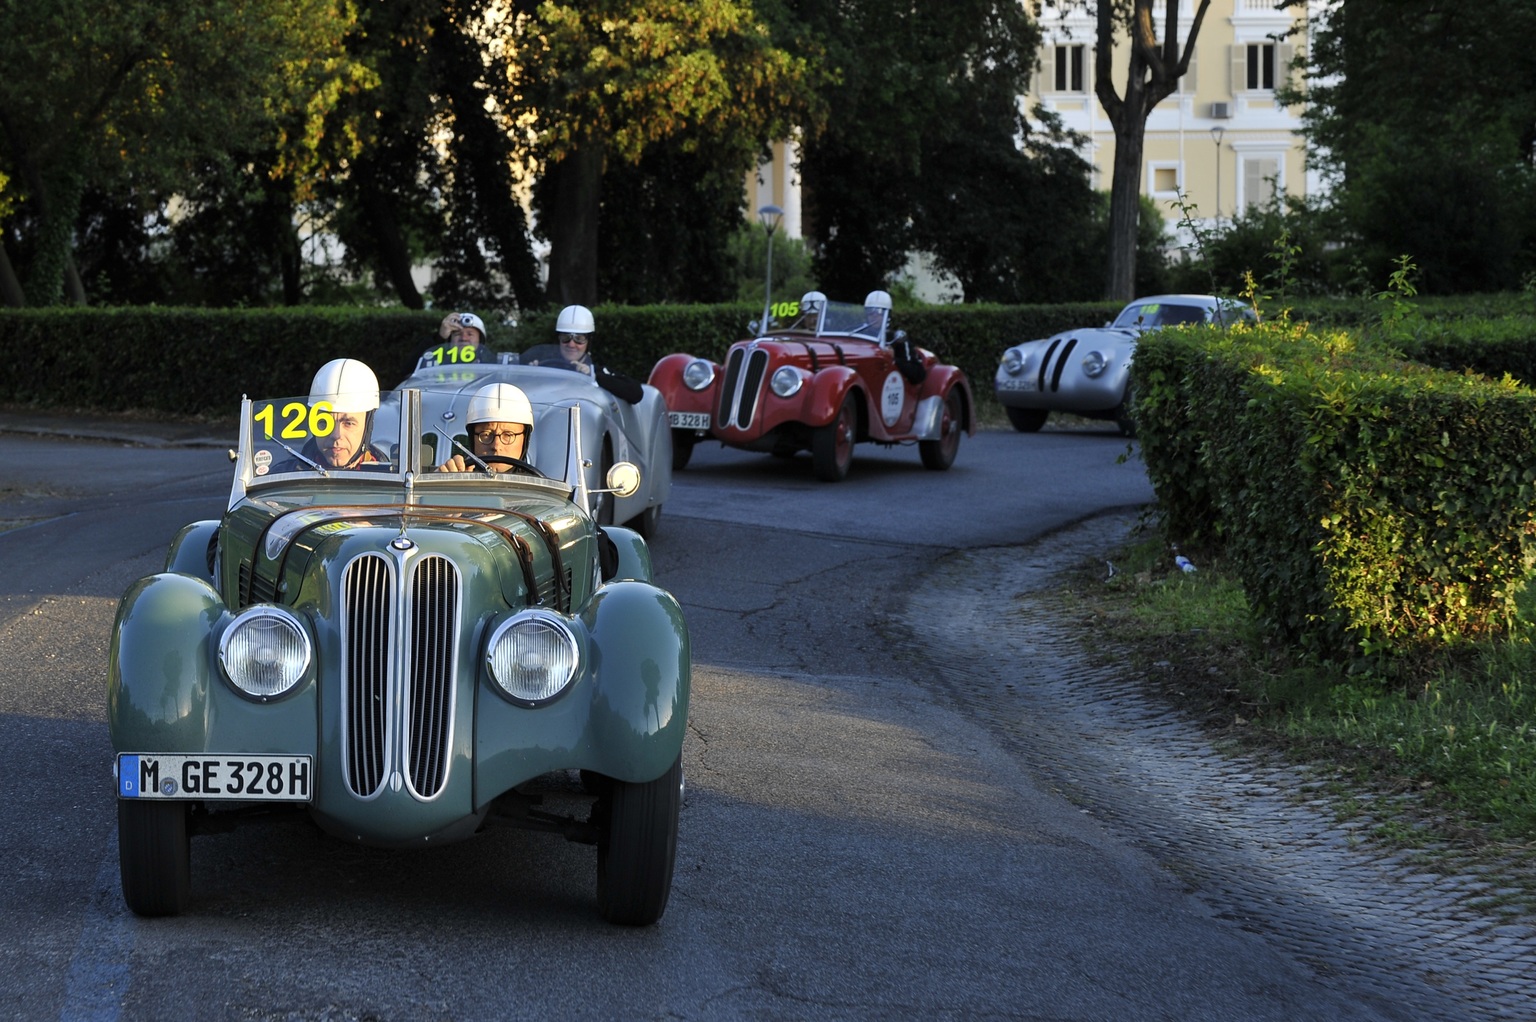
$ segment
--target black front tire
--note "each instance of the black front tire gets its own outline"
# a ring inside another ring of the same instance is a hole
[[[815,429],[812,436],[813,467],[817,477],[823,481],[836,482],[845,479],[850,469],[857,428],[857,412],[854,393],[850,392],[845,397],[836,416],[828,425]]]
[[[684,470],[689,462],[695,445],[698,439],[697,435],[691,430],[674,430],[672,432],[672,467],[674,471]]]
[[[118,803],[118,835],[121,885],[126,905],[137,915],[149,917],[178,915],[186,909],[190,899],[190,804],[186,802],[120,799]]]
[[[1007,406],[1005,410],[1009,421],[1018,432],[1037,432],[1043,427],[1049,415],[1049,411],[1042,409],[1030,409]]]
[[[642,783],[611,781],[601,802],[606,818],[597,849],[597,901],[601,913],[608,922],[630,926],[648,926],[660,919],[668,902],[675,864],[678,823],[681,803],[682,765],[681,754],[667,772],[655,780]]]

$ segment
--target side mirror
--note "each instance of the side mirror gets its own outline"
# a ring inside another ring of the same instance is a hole
[[[605,481],[607,488],[620,497],[629,497],[638,491],[641,479],[640,472],[637,466],[629,462],[618,462],[609,469]]]

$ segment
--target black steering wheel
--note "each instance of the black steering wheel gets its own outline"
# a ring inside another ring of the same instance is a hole
[[[529,462],[515,457],[491,454],[478,455],[479,459],[488,465],[492,464],[507,465],[539,478],[549,478]]]

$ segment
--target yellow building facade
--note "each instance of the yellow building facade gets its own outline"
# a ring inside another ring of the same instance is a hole
[[[1152,111],[1146,122],[1141,191],[1155,201],[1172,230],[1185,215],[1177,206],[1181,193],[1194,219],[1209,225],[1254,205],[1265,206],[1279,193],[1300,197],[1316,193],[1321,183],[1308,171],[1298,109],[1278,103],[1275,90],[1292,74],[1292,61],[1306,43],[1306,28],[1321,4],[1277,10],[1275,0],[1214,0],[1201,24],[1190,65],[1178,88]],[[1106,192],[1110,186],[1116,141],[1113,129],[1093,90],[1096,25],[1093,10],[1060,11],[1048,6],[1037,12],[1044,38],[1039,69],[1026,102],[1031,111],[1037,102],[1087,139],[1081,153],[1092,166],[1092,185]],[[1121,38],[1113,58],[1115,92],[1123,94],[1130,42]],[[1169,0],[1179,3],[1180,46],[1186,44],[1197,4],[1191,0]],[[1154,24],[1161,30],[1166,12],[1160,3],[1154,10]]]

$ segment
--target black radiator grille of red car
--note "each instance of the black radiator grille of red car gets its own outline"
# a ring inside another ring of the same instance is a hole
[[[767,352],[756,348],[747,349],[738,347],[729,352],[721,398],[719,420],[722,424],[744,429],[751,425],[768,360]]]
[[[343,740],[348,788],[362,797],[374,794],[385,784],[399,756],[412,792],[426,799],[440,791],[446,778],[451,734],[452,690],[458,631],[459,593],[457,568],[447,558],[429,555],[414,564],[404,622],[411,633],[402,640],[397,634],[396,575],[389,560],[377,554],[363,554],[347,565],[342,584],[343,620]]]

